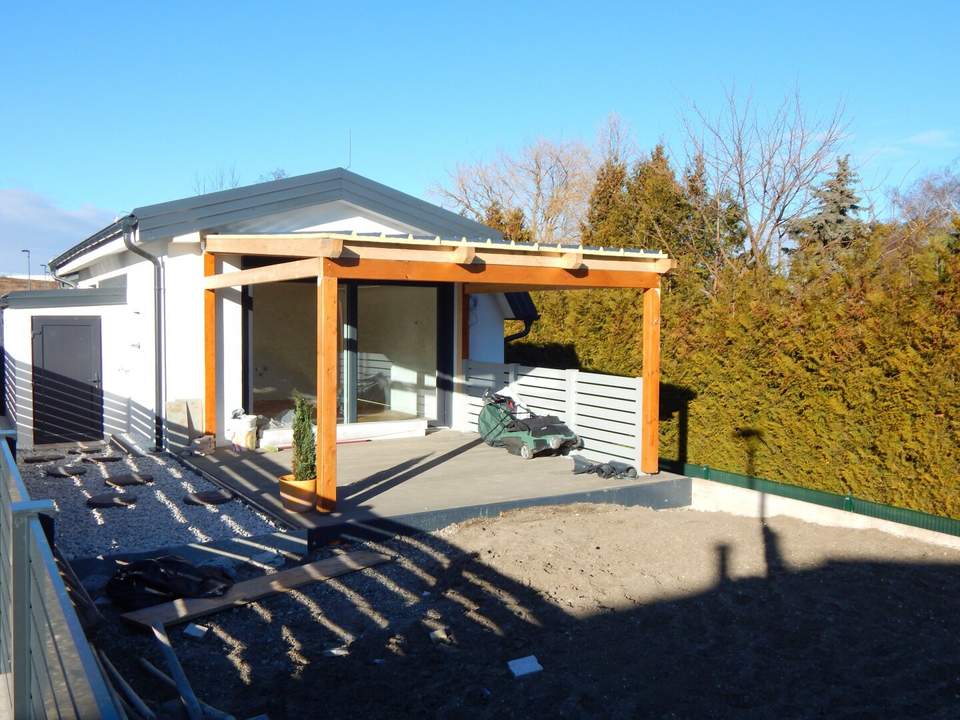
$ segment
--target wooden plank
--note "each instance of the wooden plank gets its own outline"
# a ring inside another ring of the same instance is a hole
[[[245,255],[310,258],[315,257],[338,257],[343,249],[343,240],[310,233],[290,233],[292,234],[206,235],[206,251],[210,253],[225,253]]]
[[[647,289],[643,294],[642,345],[642,409],[641,432],[641,471],[652,474],[658,472],[659,392],[660,374],[660,289]]]
[[[578,413],[578,428],[595,428],[625,435],[636,436],[637,423],[632,421],[615,420],[611,418],[586,416]]]
[[[308,258],[288,262],[273,264],[261,267],[226,273],[217,274],[205,279],[204,285],[207,290],[212,289],[281,281],[313,277],[317,277],[321,271],[321,260],[314,258]]]
[[[204,432],[210,434],[216,434],[216,419],[217,413],[216,398],[216,292],[211,289],[205,289],[203,294],[204,306],[204,401],[203,409],[204,417]],[[214,255],[209,253],[203,253],[204,277],[214,276],[216,271],[216,259]]]
[[[338,340],[339,331],[338,310],[338,283],[336,277],[320,276],[317,282],[317,435],[316,457],[317,463],[317,500],[316,509],[322,512],[330,512],[336,509],[337,456],[336,451]]]
[[[593,385],[585,383],[578,383],[578,394],[580,395],[602,399],[608,398],[626,400],[634,402],[637,396],[637,389],[635,383],[633,387],[624,387]]]
[[[167,625],[180,623],[227,609],[240,606],[270,595],[287,591],[314,582],[321,581],[392,560],[390,556],[363,550],[333,556],[322,560],[275,573],[235,583],[224,596],[213,598],[185,598],[122,614],[124,619],[149,628],[155,625]]]
[[[604,270],[596,271],[585,268],[569,270],[560,268],[536,266],[522,267],[476,263],[469,265],[400,260],[350,260],[342,258],[323,258],[323,273],[342,279],[426,282],[456,282],[494,284],[503,288],[499,292],[514,291],[528,287],[548,286],[566,289],[573,288],[645,288],[659,286],[659,275],[653,273]]]

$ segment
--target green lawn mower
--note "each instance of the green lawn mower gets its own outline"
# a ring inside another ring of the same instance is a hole
[[[528,417],[518,418],[517,413],[520,407],[512,398],[487,392],[484,396],[484,404],[478,417],[478,427],[481,437],[488,445],[505,448],[512,454],[518,455],[524,459],[530,459],[541,453],[565,454],[582,446],[580,439],[557,416],[539,416],[522,407]]]

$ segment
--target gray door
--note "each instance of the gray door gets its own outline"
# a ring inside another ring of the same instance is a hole
[[[39,444],[103,439],[103,397],[101,379],[101,322],[99,317],[34,317],[32,321],[33,343],[33,393],[34,443]]]

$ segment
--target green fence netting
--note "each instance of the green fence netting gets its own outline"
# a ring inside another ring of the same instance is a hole
[[[722,470],[702,465],[661,460],[662,468],[691,477],[701,478],[729,485],[845,511],[960,537],[960,520],[904,508],[885,505],[847,495],[842,495]]]

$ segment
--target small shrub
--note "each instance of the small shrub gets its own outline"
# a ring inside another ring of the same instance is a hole
[[[316,477],[316,453],[315,438],[313,433],[312,420],[314,413],[314,406],[303,396],[297,395],[294,399],[295,405],[293,427],[293,469],[296,481],[306,481]]]

